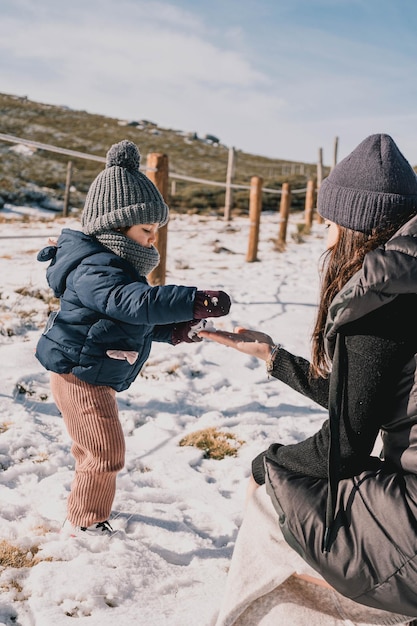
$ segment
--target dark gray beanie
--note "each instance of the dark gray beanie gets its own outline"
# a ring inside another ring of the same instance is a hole
[[[160,192],[150,179],[139,171],[140,159],[140,154],[136,145],[128,140],[124,140],[110,147],[106,157],[106,168],[98,175],[89,188],[81,218],[82,231],[87,234],[96,234],[119,228],[132,226],[136,224],[146,224],[157,223],[162,227],[168,220],[169,210]]]
[[[385,134],[376,134],[368,137],[332,170],[329,176],[323,180],[318,193],[317,210],[322,217],[352,230],[369,233],[374,229],[397,223],[417,212],[417,176],[390,136]]]

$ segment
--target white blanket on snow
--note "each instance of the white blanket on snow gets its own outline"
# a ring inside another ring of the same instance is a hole
[[[362,626],[376,625],[407,624],[412,618],[370,608],[356,603],[333,590],[296,578],[293,574],[306,574],[320,579],[319,575],[286,543],[279,528],[277,515],[264,486],[257,489],[248,504],[236,543],[228,576],[223,604],[213,626]]]

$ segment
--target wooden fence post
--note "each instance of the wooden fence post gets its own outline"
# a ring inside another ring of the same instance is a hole
[[[259,236],[259,232],[260,216],[262,208],[262,189],[263,181],[262,177],[256,176],[251,177],[251,183],[249,203],[249,215],[250,225],[248,249],[246,259],[247,262],[253,262],[257,260],[257,255]]]
[[[147,157],[146,174],[150,180],[154,183],[161,193],[166,202],[168,193],[168,176],[169,172],[168,165],[168,155],[159,153],[149,153]],[[151,285],[164,285],[166,276],[167,231],[167,224],[158,230],[155,246],[158,250],[160,255],[160,264],[149,274],[148,279]]]
[[[70,195],[70,190],[72,179],[72,161],[68,161],[67,167],[66,180],[64,199],[63,210],[63,216],[66,217],[68,216],[69,203]]]
[[[333,168],[337,165],[338,157],[338,144],[339,138],[336,136],[334,140],[334,144],[333,163]]]
[[[316,188],[315,181],[316,180],[312,179],[307,182],[307,187],[305,205],[305,226],[308,232],[310,232],[312,227],[314,208],[315,208],[316,192],[315,194]]]
[[[230,217],[232,202],[232,190],[231,186],[234,174],[235,164],[234,160],[235,158],[235,154],[234,147],[229,147],[227,171],[226,178],[225,205],[224,216],[225,221],[230,221]]]
[[[319,156],[317,166],[317,193],[319,190],[322,182],[323,176],[323,149],[319,147]],[[316,219],[317,223],[321,223],[320,224],[324,222],[323,218],[321,217],[319,213],[316,214]]]
[[[283,183],[282,185],[280,205],[280,222],[278,240],[278,249],[283,249],[285,248],[287,229],[288,220],[291,202],[291,187],[289,183]]]

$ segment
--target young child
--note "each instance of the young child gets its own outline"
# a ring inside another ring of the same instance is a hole
[[[64,228],[56,245],[47,246],[38,254],[38,260],[51,262],[47,270],[47,281],[60,301],[60,311],[50,315],[46,328],[38,342],[36,356],[45,368],[51,372],[51,390],[73,443],[71,450],[75,460],[75,476],[67,504],[67,522],[76,532],[112,533],[108,520],[115,494],[116,476],[124,465],[125,445],[115,396],[117,391],[126,390],[137,377],[149,355],[153,341],[172,343],[202,341],[195,332],[204,318],[228,315],[231,300],[224,291],[200,291],[195,287],[169,285],[151,287],[145,277],[159,264],[159,254],[154,244],[158,228],[168,221],[169,210],[156,186],[139,171],[140,155],[135,144],[126,140],[112,146],[107,154],[106,167],[96,178],[90,186],[81,218],[82,232]]]

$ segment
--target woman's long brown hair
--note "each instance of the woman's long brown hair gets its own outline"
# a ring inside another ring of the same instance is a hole
[[[314,329],[312,335],[312,357],[310,369],[310,375],[314,378],[325,377],[330,373],[331,365],[325,351],[324,336],[325,325],[330,304],[336,295],[348,281],[361,267],[366,254],[386,242],[400,228],[398,223],[382,230],[374,231],[370,234],[366,234],[339,226],[340,231],[337,242],[323,254],[321,271],[322,277],[318,310]]]

